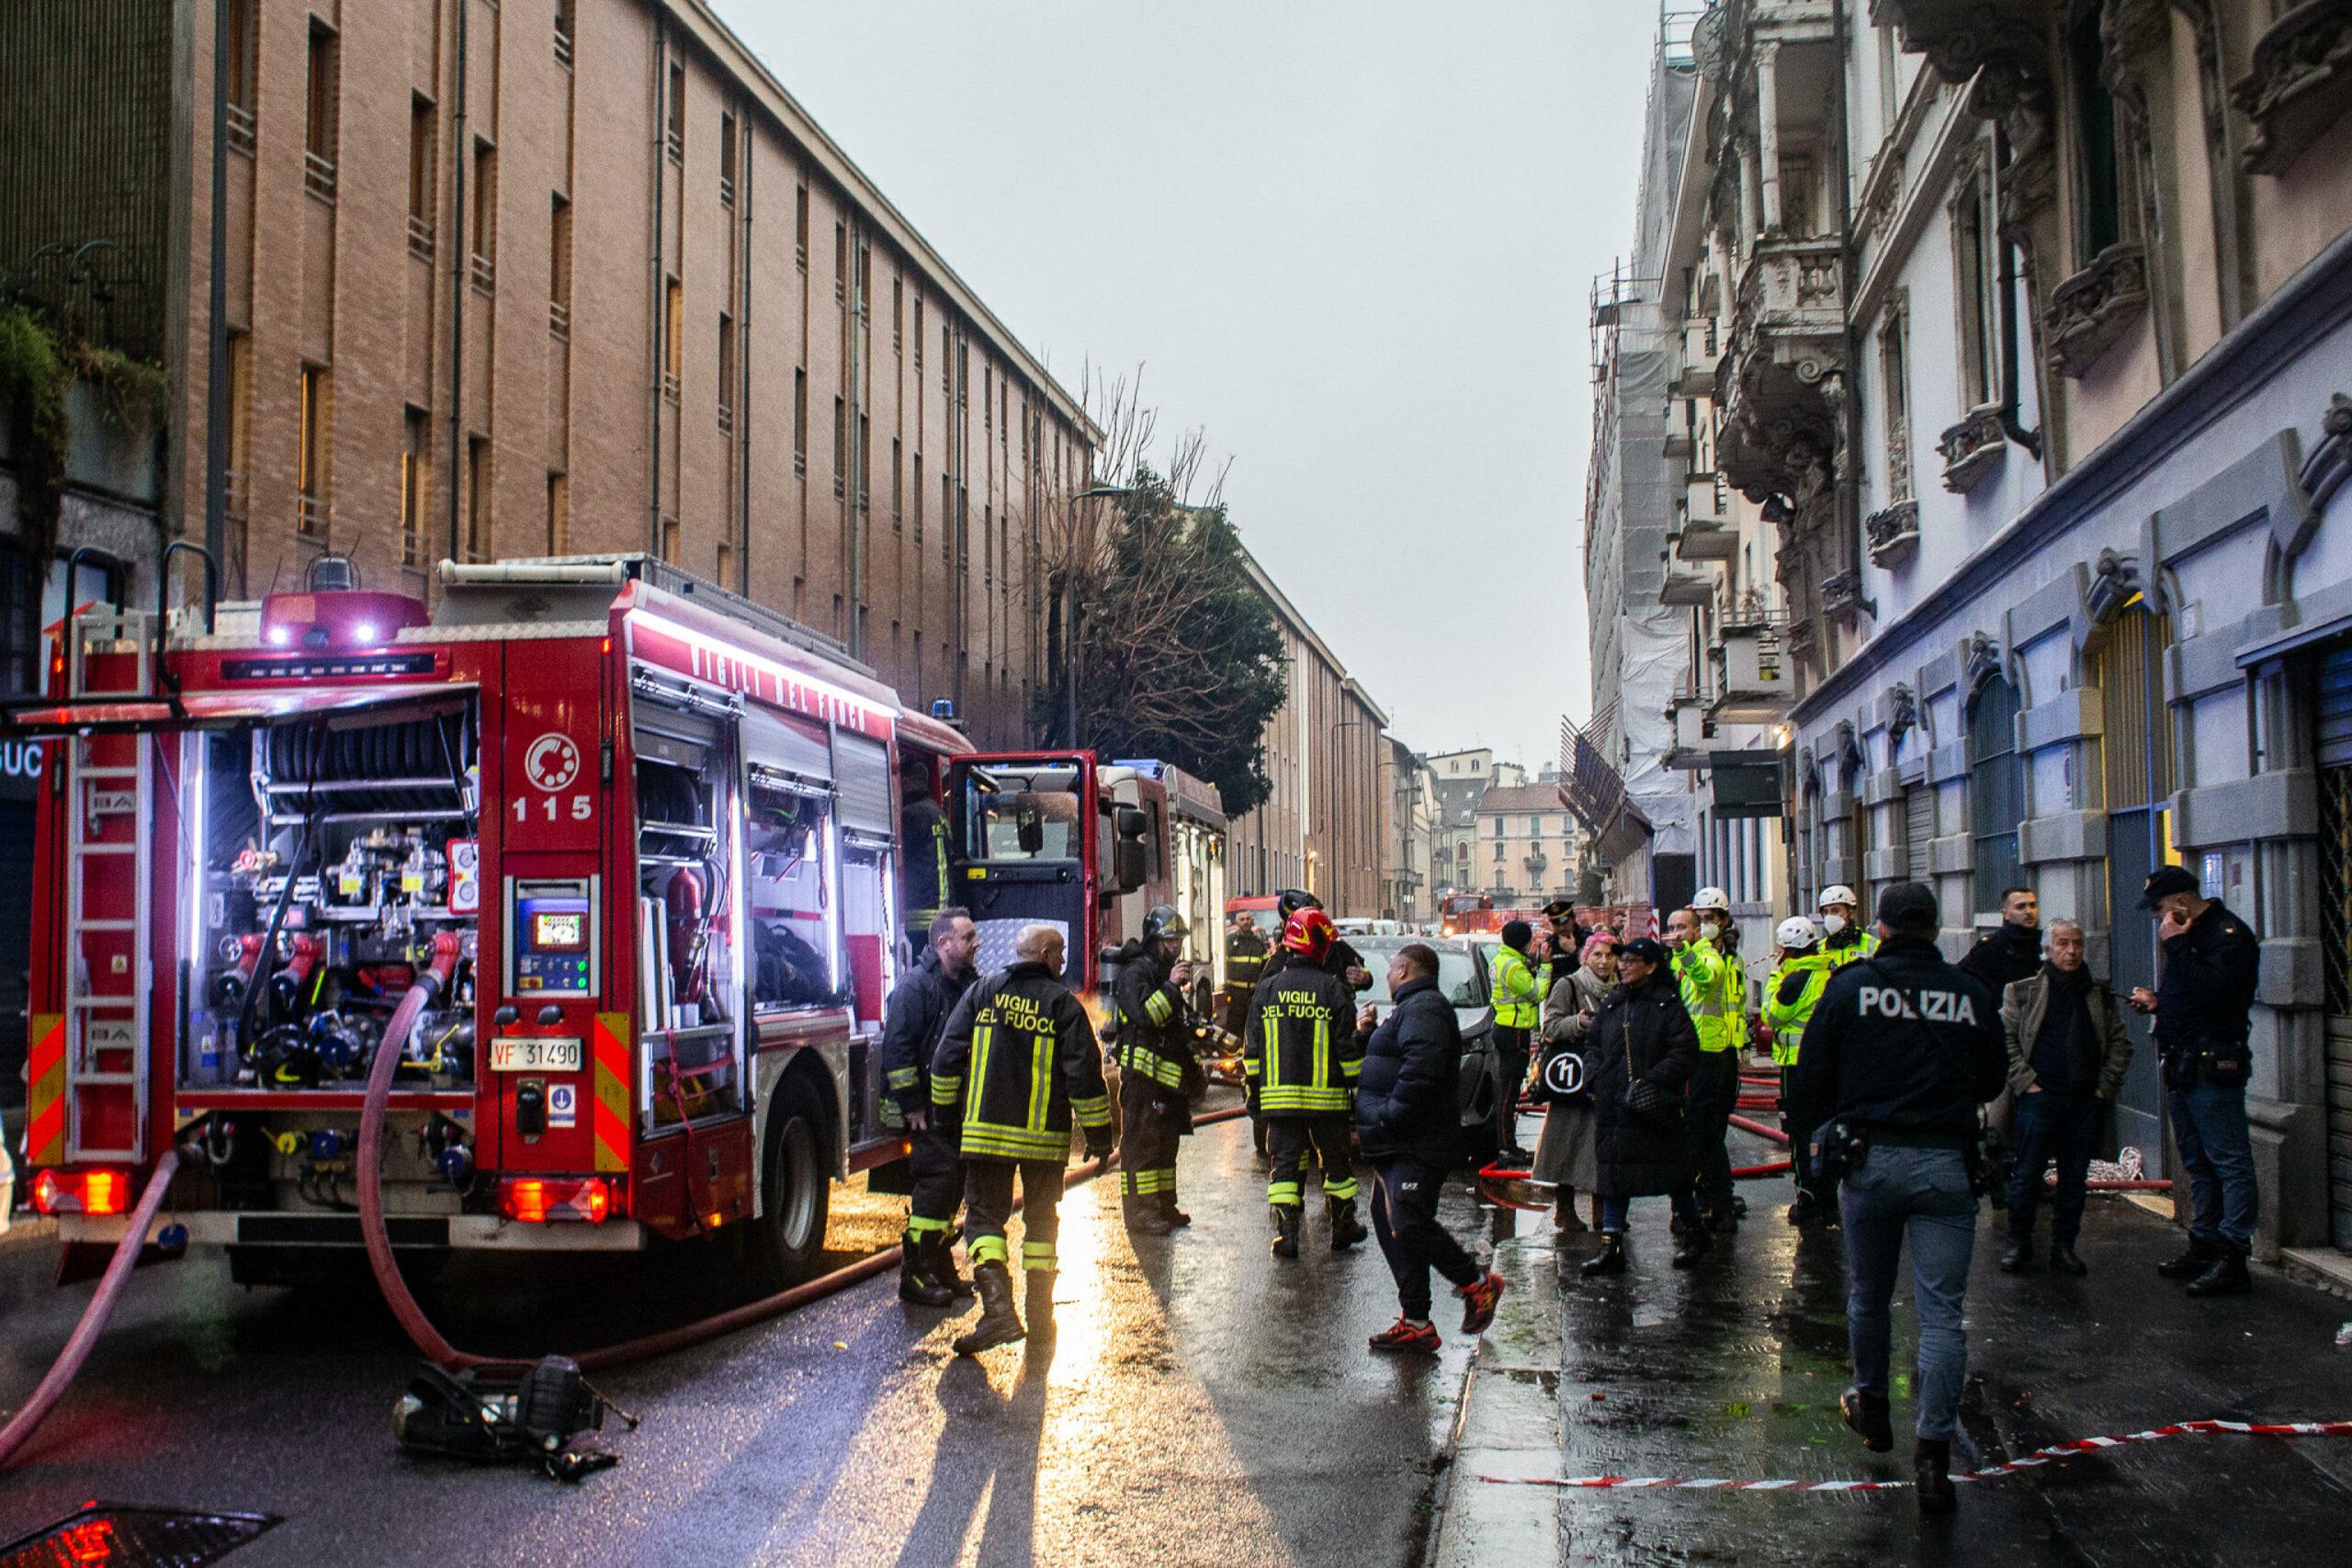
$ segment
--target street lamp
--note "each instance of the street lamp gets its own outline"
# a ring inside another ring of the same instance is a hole
[[[1068,700],[1069,743],[1074,750],[1080,746],[1079,697],[1080,669],[1078,637],[1076,584],[1079,552],[1076,514],[1079,501],[1136,494],[1135,487],[1096,484],[1071,496],[1069,502],[1069,548],[1065,569],[1065,625]]]

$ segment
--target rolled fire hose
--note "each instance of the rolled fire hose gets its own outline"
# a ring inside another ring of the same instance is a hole
[[[0,1432],[0,1467],[6,1466],[57,1404],[79,1371],[119,1301],[176,1170],[179,1157],[177,1147],[168,1148],[154,1166],[144,1192],[129,1218],[127,1228],[92,1297],[57,1360],[26,1404]]]

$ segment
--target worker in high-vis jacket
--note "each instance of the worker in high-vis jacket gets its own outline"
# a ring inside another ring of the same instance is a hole
[[[1745,1008],[1745,973],[1726,951],[1731,908],[1723,888],[1702,887],[1690,908],[1675,911],[1668,921],[1668,939],[1674,949],[1673,965],[1682,1004],[1691,1018],[1700,1042],[1700,1064],[1685,1093],[1697,1198],[1710,1230],[1729,1231],[1736,1222],[1726,1143],[1730,1117],[1737,1107],[1738,1049],[1743,1032],[1735,1016]]]
[[[1517,1135],[1518,1100],[1525,1080],[1544,993],[1539,987],[1538,963],[1532,951],[1532,931],[1529,922],[1514,919],[1505,924],[1491,959],[1490,988],[1494,1039],[1499,1081],[1496,1117],[1499,1162],[1524,1169],[1532,1162],[1532,1155],[1520,1147]]]
[[[1060,980],[1066,944],[1059,927],[1039,923],[1020,931],[1012,967],[976,982],[952,1011],[932,1068],[932,1106],[963,1160],[968,1254],[983,1312],[972,1330],[953,1343],[957,1355],[970,1355],[1023,1338],[1026,1331],[1049,1336],[1060,1201],[1073,1122],[1082,1130],[1089,1156],[1106,1157],[1112,1145],[1111,1116],[1099,1045],[1084,1005]],[[1016,1175],[1022,1193],[1028,1331],[1014,1305],[1006,1226],[1012,1210]]]
[[[1831,960],[1833,968],[1872,956],[1879,945],[1878,936],[1859,920],[1860,902],[1853,889],[1844,885],[1833,885],[1824,889],[1816,907],[1823,936],[1822,950]]]
[[[1338,931],[1323,909],[1309,908],[1294,913],[1284,930],[1282,947],[1306,960],[1268,976],[1254,992],[1245,1032],[1244,1075],[1258,1092],[1272,1159],[1267,1192],[1273,1227],[1272,1252],[1284,1259],[1297,1258],[1304,1218],[1303,1158],[1311,1148],[1320,1165],[1332,1250],[1340,1251],[1365,1239],[1368,1233],[1358,1219],[1351,1149],[1353,1091],[1363,1055],[1352,987],[1323,966]]]
[[[1791,1225],[1805,1226],[1828,1220],[1837,1213],[1834,1194],[1824,1193],[1820,1177],[1812,1168],[1809,1145],[1821,1118],[1797,1093],[1797,1069],[1804,1031],[1837,964],[1822,948],[1822,933],[1813,920],[1801,915],[1781,921],[1774,935],[1781,957],[1767,987],[1762,1012],[1772,1032],[1772,1056],[1779,1070],[1782,1128],[1790,1136],[1791,1161],[1798,1196],[1785,1214]]]
[[[1180,957],[1190,928],[1174,907],[1162,905],[1147,913],[1136,955],[1121,966],[1114,989],[1118,1025],[1116,1054],[1121,1071],[1119,1156],[1124,1221],[1131,1235],[1165,1235],[1191,1222],[1177,1204],[1177,1160],[1180,1139],[1192,1132],[1189,1085],[1199,1066],[1187,1021],[1186,990],[1192,967]]]

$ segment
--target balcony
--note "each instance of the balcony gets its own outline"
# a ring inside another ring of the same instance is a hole
[[[1741,275],[1731,345],[1719,372],[1716,398],[1724,411],[1726,428],[1719,448],[1718,468],[1735,487],[1758,494],[1785,493],[1795,488],[1795,476],[1815,455],[1824,460],[1838,448],[1835,414],[1829,391],[1844,375],[1844,310],[1839,243],[1834,239],[1766,239],[1758,241]]]
[[[1685,517],[1669,536],[1676,558],[1687,562],[1726,562],[1736,558],[1738,545],[1737,531],[1722,518],[1701,516]]]
[[[1783,619],[1755,609],[1736,614],[1727,610],[1720,631],[1721,644],[1709,654],[1719,692],[1709,714],[1717,726],[1775,723],[1786,717],[1795,700],[1793,669],[1782,638]]]
[[[1715,591],[1713,574],[1679,570],[1669,564],[1659,595],[1659,604],[1673,607],[1686,607],[1705,605],[1713,602]]]
[[[2249,173],[2280,175],[2352,105],[2352,11],[2336,0],[2314,0],[2285,10],[2255,42],[2249,74],[2232,87],[2233,101],[2256,126],[2256,134],[2240,155]]]
[[[1710,766],[1711,748],[1715,736],[1715,726],[1709,711],[1714,700],[1711,694],[1689,690],[1685,687],[1669,701],[1668,716],[1673,727],[1673,744],[1662,761],[1664,766],[1674,771],[1695,771]]]

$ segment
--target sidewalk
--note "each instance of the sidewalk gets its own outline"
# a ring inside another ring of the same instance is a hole
[[[1895,1300],[1896,1450],[1871,1456],[1839,1421],[1835,1401],[1848,1382],[1839,1233],[1802,1237],[1780,1218],[1792,1192],[1785,1180],[1742,1184],[1752,1212],[1738,1235],[1688,1274],[1670,1270],[1664,1201],[1636,1202],[1628,1275],[1587,1281],[1575,1269],[1598,1246],[1590,1237],[1552,1238],[1547,1215],[1526,1213],[1495,1257],[1511,1289],[1472,1367],[1432,1559],[1435,1564],[1738,1561],[1741,1564],[1931,1561],[1958,1547],[1984,1562],[2194,1563],[2333,1560],[2352,1506],[2352,1438],[2185,1437],[2087,1455],[1963,1487],[1956,1517],[1922,1521],[1909,1490],[1849,1494],[1566,1488],[1510,1481],[1581,1476],[1908,1481],[1913,1326],[1906,1278]],[[2176,1229],[2117,1198],[2094,1198],[2080,1245],[2087,1279],[1999,1273],[1997,1219],[1980,1228],[1969,1303],[1971,1380],[1953,1469],[1977,1469],[2075,1437],[2125,1434],[2186,1419],[2352,1419],[2352,1352],[2333,1343],[2348,1304],[2261,1269],[2253,1296],[2200,1303],[2152,1271],[2179,1247]]]

